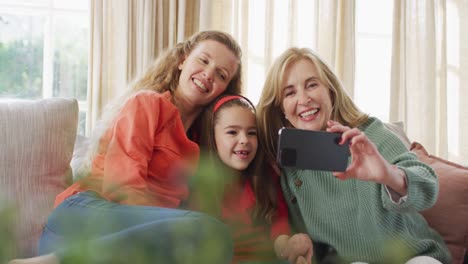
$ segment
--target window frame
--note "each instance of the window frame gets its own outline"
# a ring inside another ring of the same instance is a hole
[[[62,8],[64,7],[55,7],[56,0],[49,0],[37,3],[37,2],[28,3],[27,1],[15,0],[0,0],[0,15],[4,14],[32,16],[39,16],[44,18],[43,43],[42,89],[42,94],[41,98],[47,98],[56,97],[53,95],[54,79],[54,57],[56,33],[54,29],[55,21],[56,17],[66,14],[75,14],[89,17],[89,3],[86,1],[86,8],[82,7]],[[88,112],[88,100],[89,96],[87,95],[85,100],[77,98],[79,106],[79,113],[84,115],[85,120],[78,120],[86,126],[86,119],[89,117]],[[78,123],[78,134],[85,135],[86,131],[86,127],[80,127]],[[32,98],[15,97],[18,99],[22,99],[31,100]],[[86,84],[86,89],[88,92],[89,79]],[[90,47],[89,39],[87,46]],[[90,28],[88,23],[88,30]]]

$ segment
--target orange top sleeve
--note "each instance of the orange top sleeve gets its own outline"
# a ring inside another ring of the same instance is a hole
[[[223,221],[229,225],[234,242],[234,259],[232,263],[236,263],[248,260],[250,261],[259,260],[273,260],[277,258],[274,252],[273,242],[279,235],[284,234],[290,235],[290,229],[288,219],[288,212],[287,205],[282,193],[280,185],[279,176],[272,171],[266,172],[271,174],[277,190],[277,196],[278,200],[277,209],[272,221],[271,225],[255,223],[251,216],[251,213],[255,206],[256,202],[256,198],[251,184],[248,180],[241,186],[237,186],[240,190],[233,187],[229,190],[223,202],[222,215]]]
[[[291,232],[289,224],[289,218],[287,204],[282,191],[280,183],[280,176],[271,169],[270,174],[272,175],[272,179],[275,183],[276,188],[277,192],[277,202],[278,200],[276,215],[271,227],[271,239],[275,240],[279,235],[283,234],[290,235]]]
[[[90,175],[74,184],[56,197],[56,206],[69,196],[81,191],[92,190],[98,193],[106,199],[123,204],[159,206],[176,208],[180,202],[188,197],[187,176],[186,168],[195,169],[199,154],[198,145],[187,138],[178,110],[171,102],[169,91],[162,94],[151,91],[141,91],[128,99],[100,140],[97,154],[93,161]]]

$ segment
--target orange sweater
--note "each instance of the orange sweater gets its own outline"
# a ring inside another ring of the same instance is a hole
[[[93,161],[90,175],[75,183],[56,197],[55,207],[72,194],[87,190],[93,190],[106,199],[123,204],[157,206],[175,208],[179,206],[181,200],[188,198],[187,173],[180,173],[181,168],[195,169],[199,155],[199,148],[197,144],[188,139],[178,110],[171,102],[171,94],[167,92],[161,94],[153,91],[141,91],[129,98],[111,124],[100,139],[98,152]]]
[[[256,203],[256,199],[250,182],[246,182],[243,186],[231,186],[230,191],[226,193],[223,205],[222,216],[223,221],[230,227],[234,243],[234,258],[232,263],[238,263],[244,261],[259,261],[276,260],[277,258],[274,252],[273,242],[279,235],[283,234],[290,235],[290,230],[288,220],[288,209],[282,193],[279,181],[279,176],[273,172],[272,179],[275,183],[278,192],[277,196],[278,206],[271,225],[259,224],[254,223],[250,214],[254,208]]]

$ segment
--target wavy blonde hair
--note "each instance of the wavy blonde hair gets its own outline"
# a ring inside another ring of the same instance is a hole
[[[285,119],[282,108],[283,96],[282,90],[283,90],[282,84],[285,77],[285,73],[288,67],[300,60],[306,60],[311,62],[315,67],[319,76],[320,81],[328,88],[332,104],[332,110],[331,119],[339,122],[344,125],[352,127],[356,127],[364,123],[369,119],[368,115],[360,111],[346,92],[336,75],[322,59],[310,49],[292,47],[283,52],[274,62],[268,72],[257,107],[259,138],[265,148],[267,159],[271,162],[275,161],[277,152],[278,130],[283,127],[287,127],[292,125]]]
[[[174,95],[178,85],[181,72],[178,67],[183,61],[197,46],[200,42],[208,40],[213,40],[222,44],[228,48],[237,58],[239,63],[236,71],[223,94],[240,94],[242,91],[242,72],[241,63],[242,51],[237,41],[230,35],[224,32],[211,30],[212,31],[202,31],[195,34],[185,41],[177,44],[173,47],[166,50],[157,58],[153,62],[142,75],[129,84],[125,92],[110,103],[105,109],[102,117],[94,129],[87,155],[79,170],[79,174],[82,176],[88,173],[93,159],[97,152],[100,138],[123,106],[127,99],[137,92],[144,90],[151,90],[160,93],[167,91]],[[177,99],[172,95],[173,103],[177,105]]]

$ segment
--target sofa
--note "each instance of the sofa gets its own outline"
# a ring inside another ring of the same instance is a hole
[[[13,101],[0,101],[0,263],[12,258],[33,256],[37,254],[37,242],[47,217],[52,209],[55,197],[73,181],[74,172],[86,151],[87,139],[77,135],[78,111],[78,102],[72,98],[51,98],[32,101],[17,100]],[[415,153],[421,161],[430,165],[438,174],[440,185],[440,193],[435,206],[422,213],[430,225],[441,234],[449,247],[453,257],[453,264],[462,264],[468,245],[468,168],[431,155],[419,143],[410,141],[405,134],[402,123],[386,123],[387,127],[402,139],[409,149]]]

